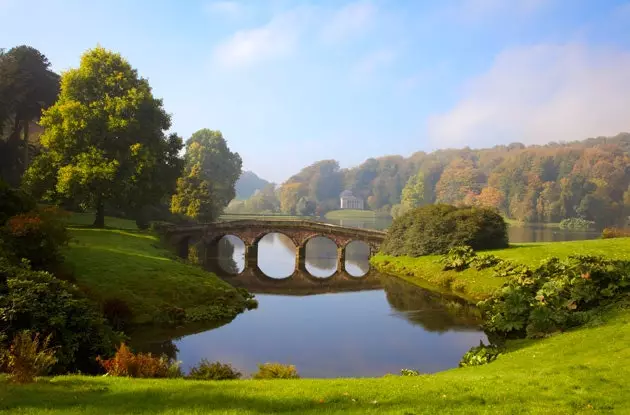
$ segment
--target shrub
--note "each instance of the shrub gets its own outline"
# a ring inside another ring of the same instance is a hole
[[[62,262],[61,248],[69,242],[69,235],[62,217],[65,213],[55,208],[46,208],[39,211],[33,211],[16,215],[9,218],[5,225],[2,238],[10,251],[18,258],[24,258],[29,260],[32,267],[36,269],[48,269]]]
[[[56,278],[44,271],[36,271],[11,264],[4,258],[0,258],[0,326],[8,339],[0,346],[8,347],[8,341],[24,330],[38,333],[45,337],[52,334],[51,345],[56,351],[57,362],[52,369],[55,373],[79,371],[93,373],[99,369],[94,359],[97,355],[110,354],[114,349],[114,345],[119,342],[120,335],[113,331],[101,314],[97,306],[82,293],[76,286]]]
[[[601,237],[604,239],[615,238],[619,238],[630,237],[630,229],[618,228],[605,228],[602,232]]]
[[[243,375],[236,370],[229,364],[225,364],[218,362],[210,362],[206,359],[202,359],[199,364],[192,368],[187,378],[197,380],[227,380],[238,379]]]
[[[258,371],[253,376],[254,379],[297,379],[300,377],[295,366],[293,365],[284,365],[280,363],[266,363],[258,365]]]
[[[381,247],[382,252],[389,255],[398,255],[417,256],[433,254],[445,254],[452,248],[459,246],[469,246],[474,250],[491,249],[507,247],[508,243],[507,234],[507,225],[501,216],[493,210],[484,208],[458,207],[440,204],[415,208],[397,218],[393,222]]]
[[[116,330],[122,330],[132,319],[133,314],[130,307],[124,300],[116,298],[111,298],[104,301],[102,305],[103,315]]]
[[[481,270],[494,267],[502,263],[503,260],[493,255],[489,254],[485,254],[483,255],[479,255],[474,258],[471,263],[475,268],[477,270]]]
[[[581,218],[577,218],[567,218],[560,221],[559,227],[562,229],[583,230],[587,230],[591,228],[595,225],[595,222],[591,221]]]
[[[3,226],[10,217],[22,213],[35,209],[36,205],[35,201],[21,191],[16,189],[11,189],[5,182],[0,179],[0,226]]]
[[[50,334],[41,341],[38,333],[33,336],[29,331],[21,331],[15,335],[8,349],[2,357],[4,362],[5,369],[9,374],[11,380],[17,383],[29,383],[33,381],[36,376],[40,376],[46,374],[57,361],[54,349],[49,347],[51,336]]]
[[[420,375],[419,371],[411,369],[401,369],[401,376],[418,376]]]
[[[498,346],[494,345],[485,345],[480,340],[480,345],[472,348],[463,356],[459,363],[459,367],[477,366],[489,363],[495,360],[501,354],[501,350]]]
[[[156,357],[149,353],[140,353],[134,354],[123,342],[118,348],[114,356],[109,359],[102,359],[100,356],[95,359],[106,371],[110,376],[141,378],[164,378],[176,376],[182,373],[179,369],[179,364],[165,356]]]
[[[498,334],[505,337],[541,337],[557,331],[562,331],[585,323],[597,308],[617,298],[622,294],[630,291],[630,262],[606,259],[592,256],[572,256],[563,261],[553,257],[543,261],[539,267],[533,270],[523,266],[516,266],[508,263],[498,266],[500,274],[509,277],[502,289],[487,300],[480,302],[479,306],[484,314],[484,326],[487,332]]]
[[[467,269],[476,256],[475,252],[468,246],[458,246],[450,249],[447,255],[444,255],[440,260],[443,264],[443,270],[452,270],[461,271]]]

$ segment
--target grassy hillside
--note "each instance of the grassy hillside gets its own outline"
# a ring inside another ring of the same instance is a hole
[[[627,304],[605,312],[598,324],[538,341],[520,341],[510,343],[511,350],[489,365],[459,369],[416,377],[391,377],[367,379],[295,380],[201,382],[181,380],[137,380],[121,378],[67,376],[41,380],[36,384],[21,386],[0,383],[0,412],[14,414],[127,414],[251,414],[272,413],[295,414],[416,414],[476,413],[549,414],[630,413],[630,399],[627,390],[630,374],[630,310]]]
[[[185,263],[176,258],[172,253],[161,247],[158,238],[151,233],[121,229],[96,229],[75,227],[70,230],[73,239],[66,252],[66,261],[73,269],[78,284],[88,289],[91,294],[103,302],[108,299],[123,299],[130,307],[133,313],[133,323],[139,324],[150,323],[161,319],[174,308],[184,309],[188,318],[194,320],[208,320],[232,318],[244,309],[245,298],[231,286],[214,275],[194,266]],[[136,226],[132,222],[107,217],[106,226],[114,225],[129,229]],[[81,223],[82,215],[72,217],[72,223]]]
[[[474,269],[468,269],[462,272],[450,271],[442,271],[442,265],[439,261],[440,256],[426,256],[414,258],[408,257],[396,257],[378,254],[371,259],[372,264],[382,272],[393,274],[418,285],[447,290],[452,290],[457,294],[469,299],[478,300],[485,298],[493,291],[501,286],[505,280],[491,276],[494,270],[490,269],[478,271]],[[600,255],[617,259],[630,259],[630,238],[561,242],[514,244],[506,249],[486,251],[498,257],[527,265],[535,266],[543,259],[553,256],[565,258],[572,254],[593,255]]]

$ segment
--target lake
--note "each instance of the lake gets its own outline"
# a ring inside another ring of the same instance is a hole
[[[220,247],[219,268],[213,268],[222,278],[255,294],[259,304],[258,309],[245,312],[229,323],[218,327],[194,325],[172,330],[154,328],[132,335],[132,345],[138,349],[168,354],[182,362],[183,369],[187,370],[203,358],[229,363],[247,376],[256,371],[258,363],[273,362],[296,365],[301,376],[318,378],[380,376],[407,368],[429,373],[456,367],[462,355],[471,347],[487,341],[485,334],[479,329],[480,321],[477,309],[455,297],[441,295],[421,288],[394,277],[379,274],[370,270],[367,245],[355,241],[347,247],[346,274],[336,274],[336,245],[326,238],[314,238],[307,244],[306,269],[310,275],[290,278],[295,269],[295,247],[288,237],[280,234],[269,234],[260,241],[258,255],[259,273],[244,270],[244,245],[238,238],[228,236],[222,239]],[[542,227],[510,227],[511,242],[527,242],[595,238],[595,233],[565,231]],[[374,223],[354,222],[351,226],[376,227]]]

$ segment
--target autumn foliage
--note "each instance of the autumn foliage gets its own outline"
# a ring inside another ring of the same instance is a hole
[[[173,370],[174,364],[171,359],[164,356],[159,357],[154,356],[150,353],[140,353],[134,354],[123,342],[118,348],[114,357],[107,359],[103,359],[97,356],[97,360],[110,376],[142,378],[164,378],[169,377]]]

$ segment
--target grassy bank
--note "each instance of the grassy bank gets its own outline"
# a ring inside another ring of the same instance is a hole
[[[612,413],[630,413],[630,403],[627,390],[630,372],[630,308],[619,306],[603,314],[599,324],[551,337],[541,341],[522,341],[510,343],[511,350],[489,365],[459,369],[416,377],[391,377],[366,379],[294,380],[201,382],[180,380],[137,380],[121,378],[67,376],[41,380],[35,384],[16,387],[0,380],[0,412],[15,414],[124,414],[128,413],[191,414],[258,414],[262,413],[327,414],[335,413],[354,414],[519,413],[553,414]]]
[[[371,259],[372,264],[378,269],[383,272],[396,275],[417,285],[451,291],[470,300],[477,300],[484,299],[503,284],[504,279],[493,277],[493,269],[480,270],[470,269],[461,272],[451,271],[442,271],[442,264],[438,262],[441,256],[425,256],[416,258],[406,257],[395,257],[378,254]],[[599,255],[616,259],[630,259],[630,238],[561,242],[515,244],[506,249],[487,251],[498,257],[531,266],[539,264],[541,260],[553,256],[565,258],[572,254],[593,255]]]
[[[219,217],[219,220],[223,221],[236,220],[311,220],[315,218],[312,216],[287,215],[285,214],[224,214]]]
[[[336,210],[327,212],[324,216],[328,219],[334,220],[353,219],[375,219],[376,215],[374,211],[367,210],[343,209],[341,210]]]
[[[87,289],[91,295],[103,302],[109,299],[117,299],[125,301],[131,309],[133,314],[132,323],[139,324],[158,322],[168,318],[175,308],[185,309],[187,320],[196,321],[232,318],[244,309],[245,299],[237,290],[214,275],[199,268],[180,261],[170,252],[160,246],[160,242],[156,236],[150,233],[123,229],[97,229],[74,227],[69,230],[73,239],[65,253],[66,261],[73,270],[78,284]],[[119,219],[107,218],[106,226],[116,225],[128,229],[136,226],[133,222]],[[81,223],[82,215],[73,215],[71,223]]]

